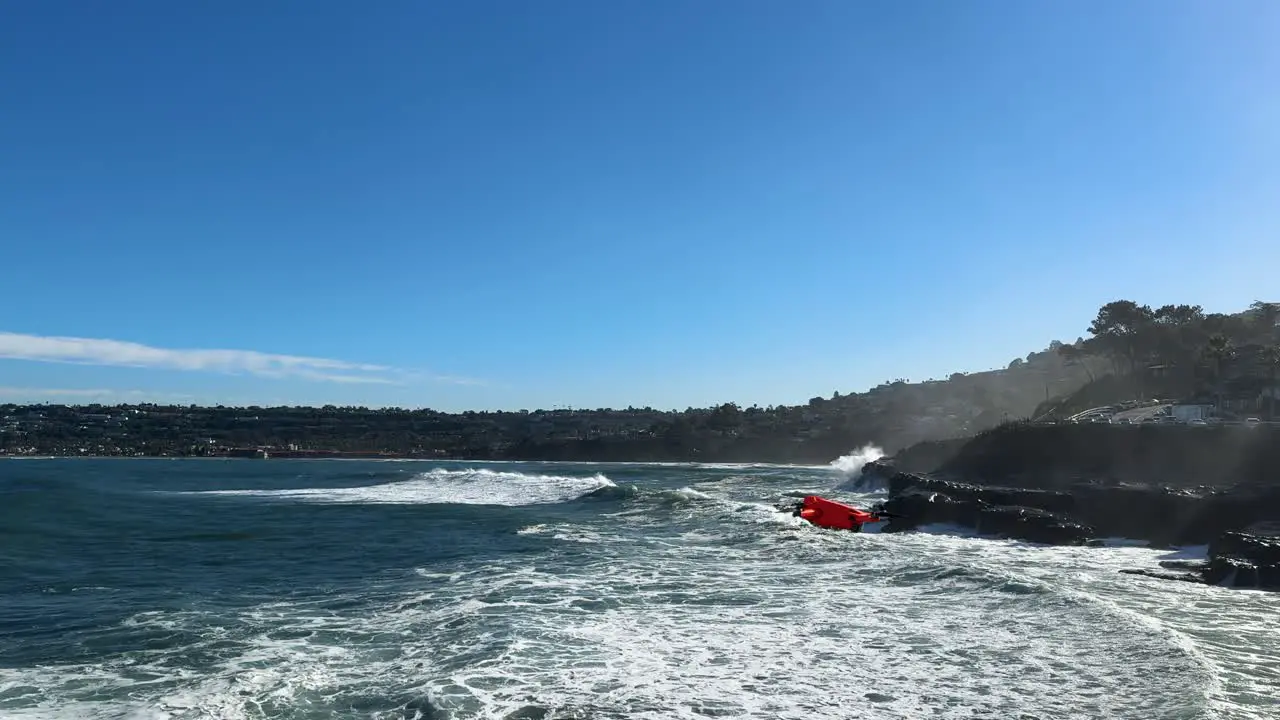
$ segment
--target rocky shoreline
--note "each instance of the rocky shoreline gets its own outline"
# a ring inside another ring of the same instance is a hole
[[[1013,427],[996,437],[981,437],[938,453],[935,447],[926,451],[936,455],[933,471],[920,471],[922,452],[909,449],[898,456],[865,465],[858,483],[884,483],[889,497],[877,508],[891,517],[882,532],[901,532],[932,524],[951,524],[970,528],[981,535],[1055,545],[1096,545],[1112,538],[1146,541],[1153,547],[1209,546],[1206,562],[1164,562],[1162,571],[1133,569],[1134,574],[1244,588],[1280,589],[1280,480],[1248,456],[1220,457],[1228,468],[1248,464],[1250,472],[1230,483],[1220,476],[1209,478],[1212,484],[1195,484],[1191,474],[1163,474],[1167,482],[1152,482],[1152,472],[1141,476],[1143,482],[1122,482],[1100,462],[1098,452],[1054,458],[1060,462],[1042,464],[1048,453],[1035,453],[1033,445],[1046,439],[1042,428],[1024,433]],[[1212,447],[1190,448],[1182,445],[1177,452],[1212,451]],[[1123,454],[1119,461],[1126,465],[1134,464],[1133,452]],[[1232,439],[1233,450],[1239,450],[1239,438]]]
[[[1140,569],[1122,570],[1121,572],[1165,579],[1180,580],[1233,587],[1280,590],[1280,538],[1228,531],[1209,546],[1208,559],[1203,561],[1163,561],[1159,564],[1167,571]]]

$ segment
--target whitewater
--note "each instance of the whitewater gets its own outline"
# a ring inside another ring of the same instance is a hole
[[[1107,547],[1055,548],[972,536],[958,527],[907,533],[840,533],[811,527],[774,506],[814,492],[864,506],[882,498],[880,490],[859,480],[858,469],[878,451],[866,448],[828,466],[325,461],[60,459],[0,461],[0,525],[5,537],[0,577],[0,717],[153,720],[312,718],[567,720],[630,718],[1168,718],[1258,719],[1275,717],[1280,697],[1280,595],[1167,581],[1117,572],[1202,553],[1204,548],[1152,549],[1118,539]]]

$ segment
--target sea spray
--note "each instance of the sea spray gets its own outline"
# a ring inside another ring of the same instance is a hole
[[[852,477],[858,475],[866,464],[881,459],[885,454],[881,448],[868,444],[849,454],[843,456],[831,462],[830,466],[848,477]]]
[[[842,481],[838,489],[859,490],[870,490],[870,479],[863,476],[862,471],[867,464],[881,459],[886,453],[880,448],[870,443],[855,451],[830,462],[830,466],[841,474]]]

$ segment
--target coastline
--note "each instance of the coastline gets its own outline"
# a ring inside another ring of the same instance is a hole
[[[65,455],[22,455],[0,454],[0,461],[9,460],[79,460],[222,461],[251,462],[318,459],[350,462],[369,461],[373,462],[440,463],[480,463],[488,465],[519,464],[544,464],[593,466],[602,465],[703,468],[716,467],[816,469],[838,471],[831,463],[791,463],[756,461],[735,462],[687,461],[579,460],[514,459],[485,459],[430,457],[368,456],[281,457],[273,456],[265,458],[246,456],[219,455],[215,456],[193,455],[185,456],[147,455],[95,455],[87,454]]]
[[[903,532],[938,523],[969,528],[981,537],[1010,539],[1045,545],[1105,545],[1111,537],[1159,548],[1206,546],[1208,559],[1195,562],[1169,561],[1161,571],[1133,571],[1160,578],[1236,587],[1280,590],[1280,482],[1280,425],[1202,426],[1013,423],[967,438],[918,443],[884,458],[866,448],[809,459],[796,452],[783,463],[764,454],[713,458],[618,452],[582,457],[553,457],[525,444],[528,454],[456,456],[354,451],[241,448],[234,452],[192,455],[48,454],[0,455],[0,459],[288,460],[465,463],[543,463],[810,468],[828,469],[839,479],[837,490],[855,490],[883,486],[888,496],[878,507],[892,515],[883,532]],[[839,458],[860,455],[869,462],[842,467]]]
[[[446,451],[403,452],[383,449],[289,448],[268,444],[228,447],[193,447],[185,451],[97,452],[88,448],[75,452],[0,452],[0,458],[104,458],[323,459],[484,462],[674,463],[757,464],[821,467],[868,447],[885,448],[884,455],[897,469],[917,473],[980,478],[983,483],[1026,483],[1038,487],[1083,479],[1165,484],[1223,486],[1245,481],[1268,482],[1280,469],[1280,424],[1162,425],[1126,425],[1011,422],[973,435],[920,441],[900,448],[885,447],[873,433],[855,442],[838,442],[829,438],[788,438],[783,441],[742,438],[707,448],[667,443],[657,439],[578,439],[500,444]]]

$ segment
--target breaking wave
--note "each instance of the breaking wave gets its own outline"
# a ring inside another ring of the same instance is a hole
[[[12,555],[25,553],[31,589],[15,588],[3,597],[7,638],[0,646],[0,718],[95,720],[427,720],[705,720],[710,717],[834,720],[860,714],[886,718],[1199,718],[1257,720],[1271,716],[1280,660],[1280,596],[1121,575],[1119,569],[1154,565],[1168,554],[1143,548],[1047,548],[962,537],[963,532],[839,533],[816,528],[769,503],[831,488],[832,468],[757,469],[556,465],[477,468],[418,466],[397,480],[352,477],[349,464],[127,463],[110,464],[116,487],[151,477],[130,496],[93,495],[102,512],[90,522],[68,523],[65,503],[47,505],[43,522],[75,538],[14,543]],[[38,480],[77,483],[85,490],[105,484],[71,460]],[[191,502],[222,487],[257,487],[216,493],[277,500],[272,502]],[[410,504],[462,502],[529,506],[508,510],[444,507],[422,512]],[[181,543],[142,541],[126,529],[137,525],[155,537],[191,537]],[[360,508],[298,507],[301,503],[372,503]]]
[[[451,504],[521,506],[567,502],[594,493],[619,489],[606,475],[598,473],[588,476],[543,475],[485,469],[469,469],[455,470],[436,468],[405,480],[364,486],[328,488],[246,489],[198,491],[198,494],[240,496],[322,503],[374,504]]]
[[[711,500],[712,496],[704,492],[688,487],[684,487],[676,489],[643,490],[635,485],[624,485],[610,484],[587,493],[577,499],[591,501],[622,501],[642,499],[647,500],[655,500],[662,504],[678,504],[690,502]]]
[[[849,454],[843,456],[831,462],[830,466],[847,476],[858,475],[866,464],[883,458],[885,454],[882,449],[870,444],[868,444]]]
[[[831,462],[829,466],[839,472],[844,479],[836,489],[861,490],[869,490],[882,489],[876,479],[864,476],[862,471],[867,464],[879,460],[886,455],[881,448],[868,444],[857,450],[841,457]]]

